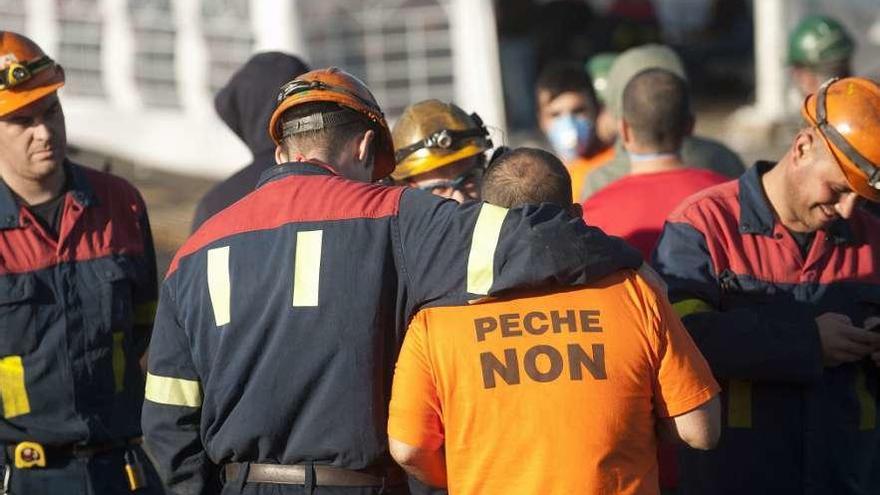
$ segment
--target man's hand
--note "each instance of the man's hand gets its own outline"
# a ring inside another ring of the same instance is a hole
[[[829,313],[823,314],[816,318],[823,354],[823,362],[826,367],[833,367],[844,363],[855,362],[869,355],[877,354],[880,349],[880,333],[874,333],[862,328],[853,326],[849,317],[838,313]]]
[[[867,330],[872,331],[880,336],[880,328],[873,328],[880,325],[880,317],[873,316],[866,319],[864,327]],[[880,347],[876,346],[874,350],[871,354],[871,358],[876,366],[880,368]]]

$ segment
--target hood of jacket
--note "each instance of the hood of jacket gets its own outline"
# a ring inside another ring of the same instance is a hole
[[[308,66],[298,57],[279,52],[265,52],[254,55],[240,68],[235,72],[229,81],[217,94],[214,101],[216,111],[220,117],[233,132],[241,138],[255,156],[273,150],[275,146],[268,133],[268,123],[275,106],[277,94],[282,85],[309,70]]]

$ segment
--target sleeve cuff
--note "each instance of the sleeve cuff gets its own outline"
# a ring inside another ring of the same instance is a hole
[[[665,418],[679,416],[687,413],[705,404],[720,392],[720,387],[717,383],[713,383],[698,392],[684,399],[658,405],[657,416]]]

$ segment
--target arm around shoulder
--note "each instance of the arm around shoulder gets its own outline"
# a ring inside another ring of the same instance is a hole
[[[641,254],[617,238],[607,236],[599,229],[586,226],[581,218],[571,218],[563,209],[551,204],[530,205],[510,210],[486,203],[457,204],[448,200],[444,201],[420,191],[407,190],[401,197],[399,218],[400,226],[400,255],[417,303],[455,293],[473,295],[495,295],[511,290],[557,285],[583,285],[623,268],[638,268],[642,262]]]

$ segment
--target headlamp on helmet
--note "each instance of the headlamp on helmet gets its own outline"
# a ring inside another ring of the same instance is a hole
[[[34,75],[48,68],[54,67],[55,64],[51,58],[47,56],[43,56],[33,61],[27,62],[10,61],[8,65],[0,70],[0,90],[7,90],[20,85],[31,79]]]
[[[475,123],[477,127],[463,130],[443,129],[434,132],[422,140],[396,150],[395,155],[396,162],[400,162],[413,153],[421,149],[438,149],[445,150],[456,149],[460,147],[460,143],[466,140],[485,138],[487,143],[487,148],[492,148],[492,143],[489,137],[489,133],[482,120],[477,113],[471,113],[470,116]]]
[[[489,138],[489,133],[481,118],[475,113],[467,113],[455,104],[433,99],[428,99],[409,105],[403,112],[395,124],[392,134],[396,149],[395,156],[397,165],[391,177],[398,181],[419,175],[481,154],[492,148],[493,144]]]

